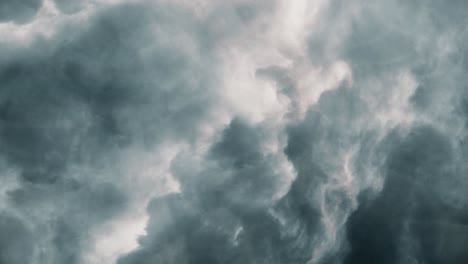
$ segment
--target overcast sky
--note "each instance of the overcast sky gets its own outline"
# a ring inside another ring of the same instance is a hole
[[[468,0],[413,0],[59,0],[0,0],[0,263],[5,264],[335,264],[468,264]]]

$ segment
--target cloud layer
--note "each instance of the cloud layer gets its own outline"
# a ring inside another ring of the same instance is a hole
[[[139,0],[31,1],[1,1],[0,12],[0,263],[106,263],[129,264],[160,263],[306,263],[310,264],[405,263],[468,263],[468,192],[468,109],[466,28],[468,5],[463,0],[444,3],[437,1],[360,1],[322,0],[275,1]]]

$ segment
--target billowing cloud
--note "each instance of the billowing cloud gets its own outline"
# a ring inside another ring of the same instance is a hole
[[[110,263],[127,264],[164,263],[466,263],[468,258],[464,245],[468,242],[468,161],[468,113],[466,28],[468,7],[465,1],[394,2],[381,0],[372,2],[331,0],[317,1],[269,1],[143,0],[41,1],[1,1],[0,13],[0,263]]]

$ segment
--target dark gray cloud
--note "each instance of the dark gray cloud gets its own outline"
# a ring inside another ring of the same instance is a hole
[[[466,2],[414,1],[405,2],[313,1],[236,1],[221,3],[205,1],[85,1],[0,1],[0,60],[0,263],[205,263],[467,263],[468,256],[464,247],[468,241],[468,143],[468,95],[466,84],[467,57]],[[135,240],[134,221],[140,208],[146,208],[148,220],[135,248],[113,248],[119,239]]]
[[[344,51],[351,63],[356,86],[367,85],[360,81],[370,77],[381,76],[400,68],[410,69],[418,85],[409,102],[421,120],[407,129],[394,130],[381,142],[386,162],[381,168],[386,180],[382,191],[377,198],[362,193],[359,197],[359,207],[351,216],[347,225],[349,252],[343,263],[366,263],[370,262],[387,263],[464,263],[468,258],[461,245],[468,239],[466,225],[466,196],[462,190],[466,185],[466,147],[464,143],[467,133],[462,112],[464,83],[466,78],[463,74],[464,47],[458,41],[467,37],[462,25],[465,19],[459,12],[467,8],[463,1],[442,6],[436,1],[422,7],[418,1],[394,5],[384,2],[365,6],[362,16],[357,17],[348,43],[344,44]]]
[[[7,0],[2,0],[0,3],[0,22],[8,22],[12,21],[12,22],[21,24],[26,23],[32,20],[42,5],[43,0],[27,0],[23,1]]]
[[[338,163],[342,153],[343,148],[348,148],[358,136],[370,141],[374,140],[372,129],[362,135],[350,135],[349,131],[358,118],[364,116],[366,111],[352,92],[345,87],[322,96],[316,109],[310,110],[304,120],[288,129],[289,138],[285,152],[297,171],[297,177],[287,193],[280,198],[266,203],[257,202],[279,192],[275,185],[284,175],[275,176],[275,162],[259,152],[260,146],[269,133],[261,127],[251,127],[241,120],[235,118],[222,133],[219,141],[213,144],[198,174],[189,155],[176,159],[172,169],[182,184],[182,193],[169,195],[154,199],[147,209],[151,217],[147,229],[147,235],[140,240],[140,249],[122,258],[119,263],[149,263],[161,261],[184,263],[302,263],[315,258],[328,262],[339,261],[344,255],[339,247],[335,249],[336,255],[327,255],[328,248],[321,250],[320,245],[337,234],[323,232],[323,216],[340,219],[354,206],[347,187],[338,187],[324,192],[325,197],[316,194],[326,189]],[[329,144],[329,137],[343,139],[323,150],[324,144]],[[363,150],[361,159],[373,160],[372,153],[367,153]],[[323,205],[333,207],[336,211],[323,212]],[[329,223],[338,228],[339,221]],[[349,130],[340,130],[345,126],[349,126]],[[330,116],[334,120],[326,120]]]
[[[438,263],[447,261],[457,263],[467,262],[467,256],[461,245],[468,239],[468,234],[466,228],[466,203],[458,201],[455,197],[461,195],[462,190],[452,185],[448,187],[449,182],[458,178],[454,156],[454,151],[447,137],[430,127],[421,126],[413,128],[407,136],[392,135],[387,139],[392,145],[386,164],[386,182],[381,194],[374,200],[369,200],[362,196],[362,204],[350,219],[348,226],[350,241],[352,249],[345,263],[360,263],[374,261],[381,263],[407,263],[411,260],[426,263]]]
[[[2,239],[0,241],[0,261],[3,263],[9,263],[13,264],[20,263],[30,263],[34,258],[37,251],[33,242],[33,236],[31,232],[21,220],[4,212],[0,216],[0,231],[2,235]]]
[[[191,174],[197,170],[191,167],[189,156],[182,156],[175,159],[172,170],[181,183],[182,193],[155,198],[148,206],[150,221],[147,227],[147,235],[140,239],[141,248],[121,259],[118,263],[151,263],[161,261],[184,263],[280,263],[287,255],[282,245],[287,246],[279,231],[280,223],[269,211],[281,186],[285,184],[282,180],[283,175],[279,174],[278,169],[280,161],[273,155],[260,153],[260,145],[267,133],[260,127],[253,127],[239,119],[234,119],[222,133],[221,138],[213,145],[208,153],[205,165],[195,177]]]
[[[108,163],[130,146],[151,149],[164,140],[191,139],[197,132],[198,122],[210,107],[211,101],[209,90],[213,85],[205,68],[198,67],[199,61],[188,56],[187,51],[171,44],[172,32],[164,33],[164,27],[176,30],[188,27],[198,29],[190,15],[174,24],[171,16],[183,17],[183,10],[169,7],[161,11],[145,4],[125,4],[104,9],[91,17],[86,25],[73,25],[59,32],[50,40],[35,39],[29,47],[12,47],[10,52],[2,54],[3,59],[0,65],[0,132],[1,158],[6,161],[7,168],[18,172],[19,188],[8,192],[8,204],[23,217],[34,220],[34,235],[23,242],[21,233],[11,247],[6,247],[5,263],[30,263],[34,257],[41,263],[82,263],[82,250],[91,242],[90,232],[96,226],[125,210],[129,198],[117,170],[105,169]],[[13,260],[20,243],[27,243],[27,247],[42,247],[39,252],[19,256],[30,260]],[[198,52],[197,39],[187,36],[192,41],[194,52]],[[153,25],[162,26],[161,32],[151,32]],[[2,228],[2,237],[12,237],[5,232],[8,227]],[[209,54],[206,54],[207,63],[203,63],[203,67],[209,68]],[[4,225],[15,225],[13,217]]]
[[[350,87],[342,87],[334,91],[323,93],[316,105],[311,107],[302,121],[287,128],[288,142],[284,151],[297,171],[297,177],[286,195],[274,203],[249,213],[249,205],[233,210],[231,199],[226,199],[238,185],[228,180],[229,185],[217,185],[219,180],[225,183],[221,170],[216,177],[193,174],[194,182],[183,182],[182,194],[160,198],[152,201],[159,206],[149,208],[151,217],[148,233],[142,240],[140,249],[122,259],[121,263],[141,263],[165,260],[172,263],[305,263],[312,260],[316,263],[417,263],[466,262],[466,256],[461,247],[466,239],[466,198],[458,184],[465,186],[463,148],[445,126],[442,131],[431,123],[423,125],[418,123],[393,127],[381,127],[374,122],[377,114],[369,101],[366,89],[372,90],[367,81],[371,78],[382,78],[382,89],[389,89],[396,84],[385,76],[403,69],[408,70],[421,85],[429,78],[438,79],[441,84],[456,85],[438,76],[439,67],[421,75],[419,69],[435,63],[446,66],[452,62],[431,53],[441,51],[432,43],[427,43],[419,50],[420,35],[415,34],[421,29],[438,31],[432,24],[431,20],[401,32],[383,19],[375,8],[386,7],[384,3],[362,7],[361,17],[357,17],[342,52],[352,65],[354,84]],[[238,130],[235,122],[220,137],[228,142],[215,143],[211,152],[229,168],[234,164],[255,163],[258,159],[242,142],[250,142],[248,146],[256,146],[250,140],[255,137]],[[435,109],[437,86],[425,89],[418,86],[415,93],[410,92],[408,98],[402,98],[395,107],[402,107],[407,103],[413,111],[427,111],[423,116],[435,111],[442,115],[456,116],[456,108]],[[273,77],[287,96],[294,98],[295,81],[288,78],[287,69],[275,66],[257,70],[259,77]],[[249,183],[258,186],[253,195],[258,195],[271,188],[268,184],[257,184],[258,178],[244,172],[235,176],[242,179],[245,190],[249,190]],[[346,154],[350,154],[350,183],[346,186],[347,177],[334,178],[345,160]],[[396,13],[394,19],[414,11],[412,5],[390,6]],[[368,177],[379,179],[380,173],[384,179],[382,190]],[[453,86],[447,94],[459,94],[459,87]],[[243,196],[249,201],[256,201],[248,193]],[[209,212],[215,208],[220,208],[215,217]],[[424,14],[413,19],[424,19]],[[467,136],[463,129],[462,139]]]
[[[147,27],[155,23],[164,22],[164,14],[159,14],[142,5],[124,5],[106,10],[91,18],[90,25],[67,37],[63,31],[56,38],[60,39],[60,43],[51,43],[52,48],[46,48],[42,42],[25,51],[19,50],[7,57],[1,68],[2,87],[1,116],[1,131],[3,154],[12,164],[21,168],[23,178],[28,181],[53,183],[60,178],[68,163],[91,161],[104,152],[118,149],[135,142],[141,144],[155,144],[162,138],[191,138],[192,129],[210,104],[210,94],[198,94],[197,89],[211,87],[210,80],[195,77],[205,74],[203,69],[195,68],[190,58],[176,47],[161,43],[157,34],[149,36]],[[143,41],[151,41],[152,48],[143,55],[139,45],[148,45]],[[121,16],[125,16],[125,21],[121,20]]]
[[[82,1],[64,0],[55,0],[54,2],[56,7],[61,11],[65,13],[74,13],[79,11],[86,5],[86,1]]]

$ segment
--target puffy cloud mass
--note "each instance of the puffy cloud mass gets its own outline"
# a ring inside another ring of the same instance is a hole
[[[258,0],[196,1],[182,0],[44,0],[10,1],[0,1],[0,263],[15,264],[85,264],[206,263],[264,264],[468,263],[468,91],[467,2],[463,0],[446,2],[430,1]]]

